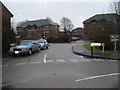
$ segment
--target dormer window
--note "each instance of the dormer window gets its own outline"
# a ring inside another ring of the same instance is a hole
[[[31,26],[29,25],[26,27],[29,29],[31,29]]]
[[[91,23],[92,24],[96,24],[96,20],[92,20]]]
[[[34,23],[33,28],[37,29],[37,27]]]

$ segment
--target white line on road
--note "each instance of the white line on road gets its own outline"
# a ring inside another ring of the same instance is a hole
[[[110,60],[108,61],[116,62],[118,60]]]
[[[40,64],[42,62],[32,62],[29,64]]]
[[[16,63],[18,64],[14,64],[17,65],[25,65],[27,63]]]
[[[46,60],[47,62],[54,63],[54,61],[52,60]]]
[[[59,59],[55,61],[62,62],[68,62],[63,59]]]
[[[79,62],[79,60],[75,59],[67,59],[71,62]]]
[[[9,65],[2,65],[2,67],[7,67]]]
[[[103,61],[105,60],[99,59],[92,59],[95,61]]]
[[[45,54],[44,59],[44,63],[48,62],[46,60],[46,58],[47,54]]]
[[[78,82],[87,80],[99,78],[103,77],[112,76],[120,74],[120,73],[111,73],[113,74],[108,74],[104,75],[94,76],[81,79],[75,80],[75,82]]]
[[[55,49],[53,49],[49,50],[50,51],[46,54],[44,56],[44,63],[47,63],[46,58],[48,53],[51,52]]]

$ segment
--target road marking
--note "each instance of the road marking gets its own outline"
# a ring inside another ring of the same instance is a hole
[[[84,56],[79,56],[80,58],[84,58]]]
[[[44,55],[44,63],[47,63],[46,59],[47,60],[46,58],[48,54],[49,53],[53,51],[55,49],[50,49],[52,50],[49,50],[47,54]]]
[[[97,59],[92,59],[95,61],[103,61],[105,60]]]
[[[79,60],[75,59],[67,59],[71,62],[79,62]]]
[[[27,63],[16,63],[18,64],[14,64],[17,65],[25,65]]]
[[[62,62],[68,62],[63,59],[59,59],[55,61]]]
[[[85,59],[79,59],[82,61],[87,62],[91,61],[93,60]]]
[[[55,49],[53,49],[48,52],[51,52]]]
[[[44,59],[44,63],[48,62],[46,60],[46,58],[47,54],[45,54]]]
[[[118,60],[110,60],[108,61],[116,62]]]
[[[54,63],[54,61],[52,60],[45,60],[50,63]]]
[[[2,67],[8,67],[8,65],[2,65]]]
[[[32,62],[29,64],[40,64],[42,62]]]
[[[94,76],[81,79],[75,80],[75,82],[78,82],[87,80],[99,78],[105,77],[112,76],[120,74],[120,73],[111,73],[113,74],[108,74],[104,75]]]

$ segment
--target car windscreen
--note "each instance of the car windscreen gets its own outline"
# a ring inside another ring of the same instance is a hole
[[[18,45],[30,45],[30,42],[22,42]]]
[[[43,40],[39,40],[36,42],[40,43],[44,43],[44,41]]]

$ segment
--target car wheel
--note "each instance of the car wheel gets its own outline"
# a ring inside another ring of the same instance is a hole
[[[31,55],[32,54],[32,50],[30,49],[29,48],[28,54]]]
[[[40,52],[40,47],[36,50],[39,52]]]
[[[48,49],[48,46],[45,48]]]

